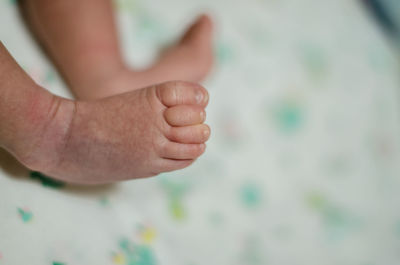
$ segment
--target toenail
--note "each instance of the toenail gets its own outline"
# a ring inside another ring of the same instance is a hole
[[[206,116],[205,111],[201,111],[200,114],[201,120],[204,121],[205,121],[205,114]]]
[[[196,102],[200,104],[201,103],[202,103],[204,95],[203,94],[200,90],[197,90],[196,93]]]
[[[207,92],[204,99],[205,104],[207,101],[208,103],[209,97],[208,93]]]

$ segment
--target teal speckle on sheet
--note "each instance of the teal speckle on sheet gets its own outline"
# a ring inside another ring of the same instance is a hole
[[[233,60],[234,56],[234,52],[231,45],[226,43],[219,43],[216,48],[216,57],[217,59],[220,64],[227,64],[231,62]]]
[[[302,45],[300,51],[301,62],[304,64],[305,68],[313,79],[318,80],[319,80],[325,76],[326,76],[328,68],[328,59],[326,58],[326,54],[321,47],[320,47],[316,45]]]
[[[65,186],[65,183],[61,181],[57,180],[55,180],[39,172],[33,171],[31,172],[30,173],[30,178],[39,180],[42,184],[44,186],[53,188],[57,189],[62,188]]]
[[[288,100],[284,100],[275,106],[273,110],[273,115],[274,119],[273,119],[278,129],[286,133],[290,133],[295,132],[300,129],[304,122],[304,111],[301,106],[297,103],[293,101]]]
[[[260,188],[260,185],[255,184],[250,182],[245,184],[241,187],[240,194],[241,200],[245,207],[249,208],[253,208],[258,206],[261,202],[261,198],[263,193]]]
[[[114,264],[123,265],[155,265],[157,264],[152,250],[149,246],[145,245],[136,244],[126,238],[120,239],[119,245],[122,251],[123,252],[113,253],[113,260]]]
[[[185,208],[183,204],[183,199],[184,195],[188,192],[188,185],[184,183],[181,183],[169,181],[162,181],[162,186],[163,188],[166,192],[168,200],[168,205],[169,211],[174,220],[184,220],[186,216],[186,212]]]
[[[30,222],[32,220],[33,216],[32,212],[29,209],[25,208],[17,208],[18,213],[23,222],[26,223]]]
[[[53,261],[52,265],[67,265],[67,264],[60,262],[57,261]]]
[[[353,215],[342,209],[326,199],[324,195],[314,192],[310,192],[307,199],[308,205],[318,213],[320,214],[321,220],[326,230],[328,240],[336,241],[344,239],[347,236],[352,232],[358,229],[362,224],[359,219],[354,217]]]

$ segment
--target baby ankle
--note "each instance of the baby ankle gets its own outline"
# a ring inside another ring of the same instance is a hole
[[[40,116],[42,119],[39,123],[32,127],[34,129],[27,131],[25,139],[16,144],[14,153],[17,159],[28,168],[43,172],[47,172],[57,167],[60,162],[62,153],[69,135],[72,122],[75,112],[75,102],[52,95],[51,99],[46,103],[48,104],[47,108],[42,108]],[[28,120],[27,122],[34,123],[38,121],[33,122]]]

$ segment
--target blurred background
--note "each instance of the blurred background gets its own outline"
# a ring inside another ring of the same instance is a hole
[[[5,153],[0,154],[0,264],[39,264],[218,265],[400,265],[400,95],[399,38],[400,17],[399,0],[334,0],[191,0],[117,0],[115,4],[122,46],[127,60],[133,67],[144,67],[152,63],[162,48],[176,40],[199,13],[208,12],[215,21],[215,64],[213,72],[204,84],[211,94],[206,116],[213,132],[206,153],[190,168],[148,179],[132,181],[94,188],[75,187],[52,181],[37,173],[21,168]],[[24,69],[39,83],[58,95],[71,97],[58,74],[31,39],[23,26],[13,1],[0,0],[0,39]]]

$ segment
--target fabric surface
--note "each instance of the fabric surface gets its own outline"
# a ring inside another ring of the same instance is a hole
[[[216,22],[216,63],[213,73],[204,85],[209,89],[210,99],[207,115],[212,132],[206,153],[190,168],[152,178],[96,187],[71,186],[44,178],[40,173],[30,172],[19,165],[4,151],[0,151],[0,265],[62,265],[81,264],[176,265],[396,265],[400,263],[400,191],[399,63],[397,55],[374,20],[359,2],[346,0],[246,0],[241,1],[211,0],[184,1],[180,0],[121,0],[116,3],[121,40],[127,61],[136,67],[146,66],[156,58],[157,51],[177,38],[200,11],[209,11]],[[20,21],[14,1],[0,0],[0,38],[20,65],[39,83],[57,95],[70,96],[55,70],[34,43]]]

